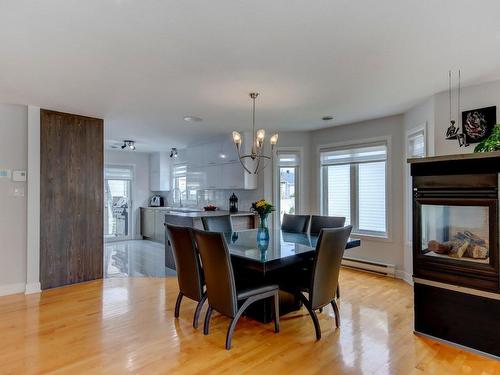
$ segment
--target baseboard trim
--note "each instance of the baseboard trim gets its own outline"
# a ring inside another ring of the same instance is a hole
[[[418,331],[414,331],[415,335],[431,339],[441,343],[449,345],[468,352],[476,354],[493,359],[498,360],[496,361],[500,360],[500,357],[496,356],[496,355],[485,352],[472,348],[459,344],[443,339],[427,334]]]
[[[413,286],[413,279],[411,275],[404,271],[398,270],[396,270],[395,277],[404,281],[408,284]]]
[[[1,285],[0,288],[0,296],[5,296],[9,295],[16,294],[24,293],[25,289],[25,284],[23,283],[14,283],[16,284],[11,284]]]
[[[35,282],[37,283],[32,283],[26,284],[25,290],[24,292],[25,294],[29,294],[40,293],[41,291],[41,286],[40,282]]]

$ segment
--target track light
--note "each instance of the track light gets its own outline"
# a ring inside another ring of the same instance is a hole
[[[124,143],[121,147],[121,149],[124,149],[128,147],[130,150],[134,150],[136,149],[135,144],[135,142],[131,140],[123,140]]]
[[[178,153],[177,148],[172,148],[170,153],[170,157],[176,158],[178,157]]]

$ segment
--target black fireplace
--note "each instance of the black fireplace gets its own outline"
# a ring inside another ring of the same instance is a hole
[[[413,212],[414,268],[414,276],[450,283],[462,286],[495,292],[500,292],[498,232],[498,173],[490,174],[415,176],[413,180],[414,208]]]
[[[500,152],[449,156],[410,160],[413,192],[413,269],[415,304],[415,332],[427,335],[500,357],[500,302],[499,215],[499,188]]]

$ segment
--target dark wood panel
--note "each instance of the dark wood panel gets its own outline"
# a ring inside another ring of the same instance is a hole
[[[103,274],[103,120],[41,109],[41,165],[40,264],[40,276],[42,289],[50,288],[100,278]]]
[[[415,331],[426,334],[498,356],[500,356],[500,301],[483,297],[466,294],[416,283],[414,287]]]

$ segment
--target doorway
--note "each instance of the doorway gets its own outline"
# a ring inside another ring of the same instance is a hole
[[[132,192],[133,170],[131,166],[122,166],[108,165],[105,167],[104,190],[105,197],[104,202],[104,237],[105,241],[118,241],[131,239],[132,230],[131,232]]]

